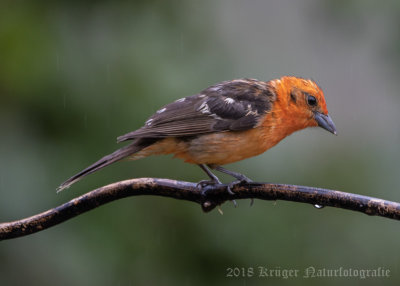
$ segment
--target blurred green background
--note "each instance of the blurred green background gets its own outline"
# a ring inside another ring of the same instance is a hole
[[[230,169],[242,172],[255,180],[323,187],[400,201],[400,127],[400,80],[400,1],[337,1],[333,0],[167,1],[0,1],[0,221],[8,221],[23,218],[56,206],[99,186],[119,180],[136,177],[159,177],[196,181],[206,178],[200,169],[164,155],[132,162],[120,162],[86,178],[66,191],[56,195],[55,189],[64,180],[118,147],[114,138],[139,127],[159,107],[176,99],[193,94],[219,81],[247,77],[269,80],[286,74],[314,78],[325,91],[329,110],[340,135],[336,137],[321,129],[310,129],[294,134],[263,155],[230,165]],[[236,209],[229,203],[222,206],[224,216],[215,211],[205,215],[196,204],[158,197],[135,197],[114,202],[37,234],[0,243],[0,285],[263,285],[267,284],[342,285],[400,285],[400,222],[332,208],[317,209],[310,205],[297,203],[258,201],[250,209],[248,201],[240,201]],[[272,278],[227,278],[227,267],[259,267],[274,269],[300,269],[300,277],[306,267],[369,269],[383,267],[390,270],[390,278],[351,278],[292,279]]]

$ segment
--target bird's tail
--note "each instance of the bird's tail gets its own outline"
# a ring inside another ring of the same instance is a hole
[[[122,159],[139,151],[146,147],[146,145],[140,144],[135,140],[132,144],[125,146],[106,156],[105,156],[96,162],[80,172],[70,178],[63,183],[57,188],[57,193],[65,189],[70,187],[70,186],[84,177],[102,168]]]

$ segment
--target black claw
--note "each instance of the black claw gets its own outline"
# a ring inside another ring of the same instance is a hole
[[[227,191],[230,195],[234,195],[235,193],[231,190],[230,183],[227,187]],[[238,205],[237,202],[235,201],[237,200],[231,200],[234,205],[235,209]]]
[[[227,191],[230,195],[234,195],[235,194],[232,190],[231,187],[234,187],[230,185],[232,184],[229,184],[227,187]]]

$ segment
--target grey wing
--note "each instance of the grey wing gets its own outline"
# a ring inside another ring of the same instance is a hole
[[[199,94],[180,99],[163,107],[147,120],[144,126],[137,130],[118,137],[118,142],[124,141],[137,138],[155,138],[178,137],[191,136],[215,132],[248,130],[255,127],[263,116],[269,111],[271,98],[261,87],[256,87],[248,82],[248,80],[242,80],[239,82],[224,82],[210,87]]]

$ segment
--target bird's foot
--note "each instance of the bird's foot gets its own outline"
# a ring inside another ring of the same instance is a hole
[[[200,190],[202,196],[206,196],[207,192],[211,190],[216,186],[218,185],[222,185],[222,183],[218,180],[201,180],[203,181],[199,181],[196,185],[196,189]],[[234,194],[231,190],[228,184],[227,189],[228,193],[232,195]],[[237,206],[237,202],[234,200],[232,200],[232,204],[233,203],[236,208]]]
[[[217,185],[223,184],[219,181],[215,180],[201,180],[203,181],[199,181],[196,185],[196,189],[200,190],[202,196],[205,196],[207,192]]]
[[[236,185],[243,183],[249,183],[253,182],[252,180],[245,176],[241,174],[240,173],[240,178],[239,176],[235,177],[238,179],[228,184],[227,189],[228,193],[233,194],[235,193],[231,189]],[[254,199],[252,198],[251,198],[250,205],[251,207],[254,203]]]
[[[235,194],[232,192],[232,188],[236,185],[243,183],[249,183],[253,182],[252,180],[243,175],[241,175],[241,177],[234,181],[228,184],[227,189],[230,194]]]

